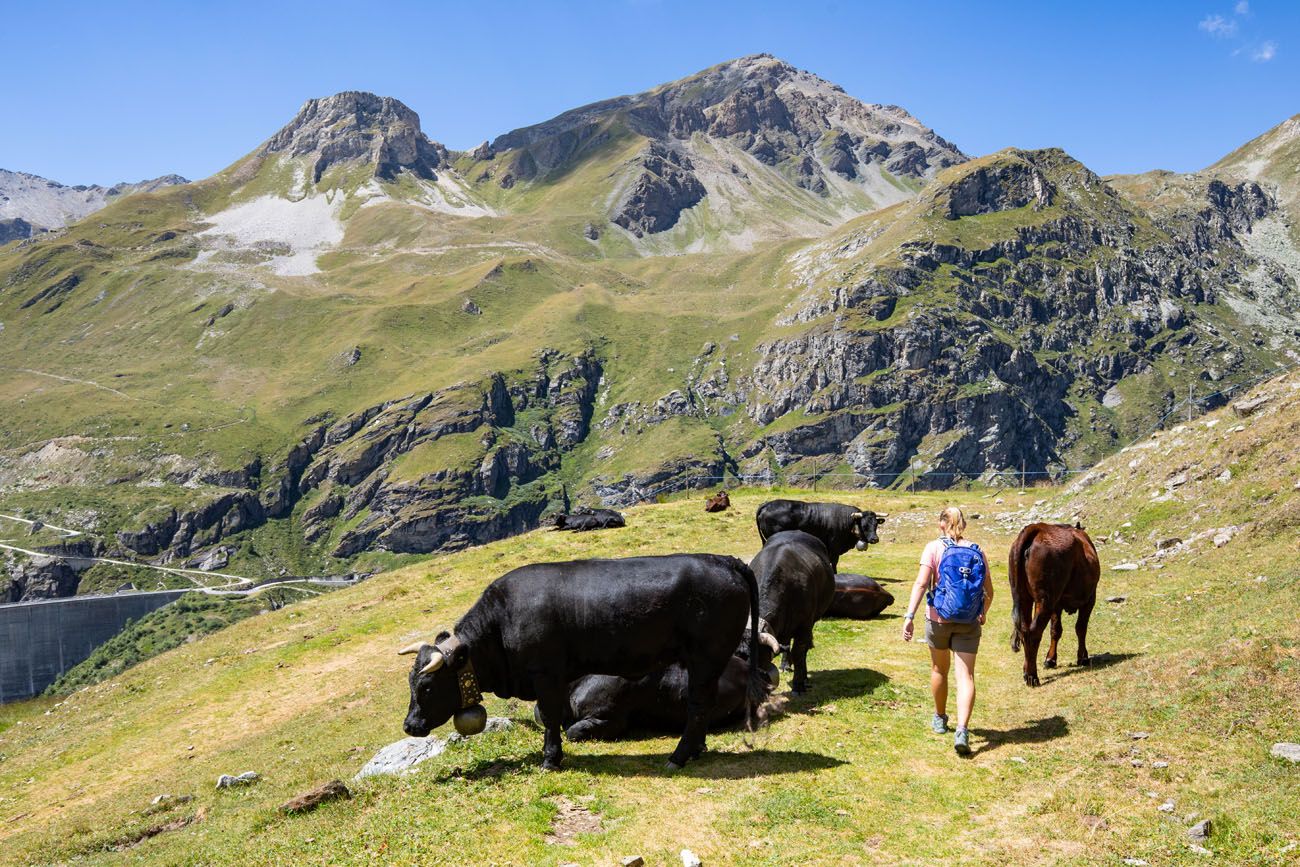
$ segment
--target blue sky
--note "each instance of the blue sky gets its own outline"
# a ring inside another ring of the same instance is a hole
[[[648,88],[737,56],[766,51],[841,85],[858,99],[902,105],[971,155],[1007,147],[1061,146],[1100,173],[1201,168],[1300,110],[1300,3],[1271,0],[1192,0],[1188,2],[889,2],[717,3],[646,0],[558,3],[493,0],[484,3],[236,2],[109,3],[0,0],[0,43],[5,46],[4,112],[0,115],[0,167],[28,171],[68,183],[108,183],[174,172],[204,178],[251,150],[291,118],[304,99],[351,88],[397,97],[419,113],[427,135],[458,150],[589,101]]]

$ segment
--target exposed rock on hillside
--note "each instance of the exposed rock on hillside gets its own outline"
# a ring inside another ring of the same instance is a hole
[[[448,154],[442,145],[432,142],[422,133],[418,115],[398,100],[362,92],[343,92],[326,98],[308,100],[294,119],[264,145],[261,153],[272,154],[282,153],[294,157],[312,157],[312,182],[317,183],[332,164],[362,159],[374,165],[376,176],[391,181],[405,169],[422,178],[431,179]]]
[[[616,210],[613,222],[627,229],[637,236],[663,231],[673,227],[682,211],[695,205],[705,196],[706,190],[692,171],[693,166],[689,158],[660,144],[652,144],[641,156],[639,161],[644,170]]]
[[[743,402],[757,425],[770,425],[790,413],[804,414],[804,421],[754,439],[737,452],[744,468],[761,473],[771,460],[786,467],[810,458],[832,458],[884,485],[918,461],[930,484],[948,485],[956,474],[976,477],[993,470],[1043,469],[1065,461],[1080,441],[1114,443],[1119,430],[1102,397],[1134,376],[1151,375],[1162,359],[1201,370],[1211,382],[1241,368],[1257,349],[1257,335],[1243,335],[1218,317],[1215,305],[1254,296],[1245,274],[1260,280],[1260,267],[1287,305],[1275,310],[1276,340],[1287,342],[1300,319],[1300,299],[1285,273],[1252,260],[1238,235],[1276,206],[1257,184],[1209,185],[1197,211],[1151,225],[1094,175],[1058,151],[1003,153],[933,189],[914,207],[918,230],[874,260],[856,256],[820,271],[799,308],[787,314],[787,321],[809,324],[800,334],[760,344],[752,372],[732,382],[723,371],[704,378],[696,387],[722,403]],[[936,217],[962,224],[950,238],[921,229]]]
[[[607,120],[617,115],[634,133],[656,140],[689,140],[695,133],[730,140],[768,165],[789,164],[795,174],[804,177],[810,190],[818,186],[826,167],[848,178],[856,177],[862,166],[875,163],[898,175],[929,177],[942,168],[965,160],[961,152],[897,106],[867,105],[846,95],[841,88],[768,55],[754,55],[725,63],[689,77],[634,96],[621,97],[578,108],[546,122],[502,135],[492,143],[492,150],[528,153],[537,173],[552,171],[594,140]]]

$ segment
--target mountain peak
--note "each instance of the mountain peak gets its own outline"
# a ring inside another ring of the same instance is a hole
[[[292,121],[275,134],[261,149],[264,154],[282,153],[294,157],[313,157],[313,182],[318,182],[326,169],[337,163],[359,160],[370,161],[375,167],[377,176],[391,181],[401,171],[406,170],[428,179],[447,157],[446,148],[426,138],[421,129],[418,114],[397,99],[359,91],[345,91],[328,97],[308,100]]]

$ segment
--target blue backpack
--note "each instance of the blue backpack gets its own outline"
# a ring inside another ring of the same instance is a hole
[[[929,594],[929,602],[945,621],[966,622],[976,622],[984,608],[985,560],[977,544],[957,545],[946,535],[943,539],[945,549],[940,559],[936,585]]]

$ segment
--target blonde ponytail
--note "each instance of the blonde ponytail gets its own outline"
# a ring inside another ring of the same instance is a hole
[[[941,527],[948,536],[955,541],[961,541],[966,527],[966,520],[960,508],[953,506],[949,506],[940,512],[938,520]]]

